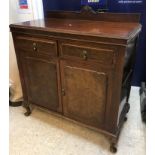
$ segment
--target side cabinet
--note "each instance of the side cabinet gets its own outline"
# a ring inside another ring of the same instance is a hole
[[[59,100],[59,89],[60,85],[59,74],[59,65],[57,57],[56,59],[57,53],[57,49],[56,42],[47,40],[25,37],[17,37],[16,42],[17,42],[16,47],[18,53],[19,61],[21,69],[21,74],[23,74],[26,94],[27,94],[27,102],[35,104],[48,109],[60,112],[62,112],[62,108],[61,104]]]
[[[79,12],[48,11],[44,19],[24,22],[10,25],[10,27],[13,37],[20,75],[26,112],[25,115],[28,116],[31,114],[31,108],[29,104],[35,104],[52,111],[59,112],[62,116],[62,117],[70,119],[85,125],[90,128],[103,133],[110,138],[110,148],[111,152],[117,152],[117,143],[122,126],[127,119],[126,115],[130,108],[128,101],[130,93],[132,73],[133,69],[138,36],[141,30],[141,26],[139,22],[140,16],[139,14],[99,13],[95,13],[92,9],[85,7]]]

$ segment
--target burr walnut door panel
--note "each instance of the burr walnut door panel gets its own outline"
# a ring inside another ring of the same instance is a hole
[[[88,66],[84,65],[84,67],[78,63],[67,61],[61,61],[62,76],[61,74],[62,79],[63,103],[64,115],[68,117],[86,124],[89,125],[99,128],[104,128],[105,115],[106,105],[108,98],[108,86],[110,78],[110,72],[103,69],[99,67],[92,65],[93,66]]]
[[[59,83],[58,73],[59,71],[59,67],[58,63],[56,59],[49,56],[36,54],[28,52],[21,52],[20,50],[20,61],[24,75],[24,79],[29,102],[39,105],[48,109],[61,112],[62,107],[59,103],[59,95],[58,91]]]

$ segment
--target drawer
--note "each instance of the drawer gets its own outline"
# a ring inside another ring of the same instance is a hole
[[[25,51],[40,53],[54,56],[57,56],[57,46],[56,41],[53,41],[45,39],[32,38],[28,37],[24,37],[20,36],[22,37],[18,37],[16,41],[17,41],[16,44],[17,49]]]
[[[100,62],[106,64],[115,64],[115,58],[116,60],[115,56],[116,57],[115,55],[116,51],[109,49],[98,48],[96,47],[84,46],[68,44],[61,44],[60,51],[61,57],[69,58],[78,59],[86,61],[91,61]]]

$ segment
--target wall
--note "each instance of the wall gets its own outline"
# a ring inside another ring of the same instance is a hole
[[[28,0],[28,2],[30,10],[28,13],[23,13],[19,12],[18,7],[18,0],[9,0],[9,20],[10,24],[12,23],[16,23],[26,21],[35,19],[39,18],[43,18],[43,11],[42,4],[42,0]],[[12,36],[10,32],[9,41],[9,78],[11,86],[11,95],[10,99],[12,102],[16,102],[22,100],[22,93],[20,81],[18,67],[17,68],[17,63],[15,54],[14,47],[12,39]]]
[[[124,3],[128,1],[126,0],[107,0],[108,4],[108,12],[118,12],[125,13],[129,12],[134,13],[136,12],[141,13],[141,23],[143,26],[142,31],[140,35],[139,42],[136,59],[136,62],[133,76],[132,85],[136,86],[140,86],[141,82],[142,81],[146,81],[146,0],[128,0],[129,3]],[[68,1],[64,0],[43,0],[44,13],[45,12],[51,10],[80,10],[81,8],[81,1],[79,0],[72,0]]]

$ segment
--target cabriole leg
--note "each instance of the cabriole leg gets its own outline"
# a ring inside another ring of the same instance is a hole
[[[23,104],[26,109],[26,112],[24,114],[25,116],[29,116],[31,113],[31,111],[30,106],[28,102],[24,101]]]
[[[113,153],[116,153],[117,152],[117,148],[116,143],[111,143],[110,147],[110,151]]]
[[[115,153],[117,152],[117,144],[119,137],[119,133],[116,137],[112,137],[108,140],[110,140],[110,149],[109,147],[110,151],[110,152]]]
[[[24,114],[25,116],[29,116],[31,113],[30,107],[28,106],[29,107],[24,107],[26,108],[26,112]]]

